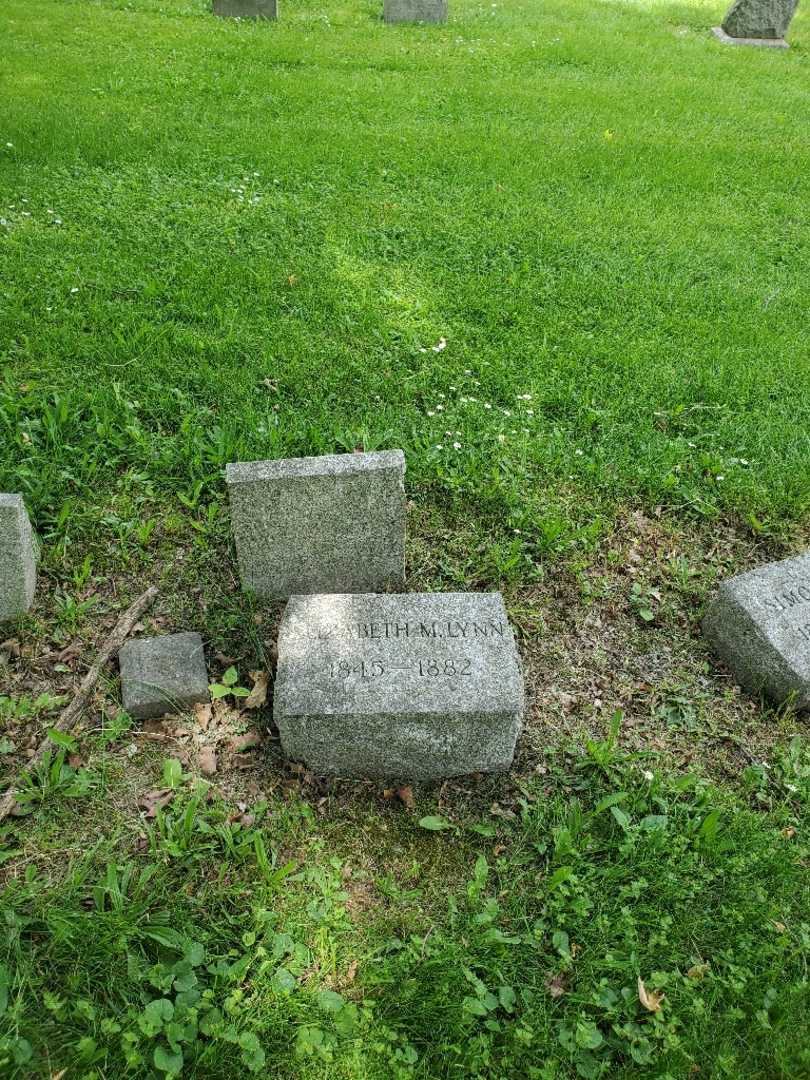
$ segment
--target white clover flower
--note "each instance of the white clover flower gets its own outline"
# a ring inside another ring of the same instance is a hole
[[[492,407],[491,403],[486,402],[485,404],[484,402],[484,408],[488,410],[490,410]]]
[[[435,415],[435,411],[431,410],[428,410],[427,412],[427,416],[430,417],[436,416]]]
[[[462,446],[463,445],[459,442],[457,441],[453,443],[453,448],[456,450],[460,450]]]
[[[575,455],[580,457],[584,456],[584,451],[581,449],[576,449],[575,451]]]
[[[437,444],[435,447],[436,450],[440,451],[444,449],[443,445],[441,444]]]

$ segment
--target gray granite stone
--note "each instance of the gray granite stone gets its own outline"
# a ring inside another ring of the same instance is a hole
[[[212,10],[215,15],[225,18],[254,19],[273,20],[277,19],[277,0],[213,0]]]
[[[119,658],[123,704],[125,711],[135,718],[142,719],[156,717],[190,708],[194,703],[209,702],[208,677],[201,636],[197,633],[185,632],[171,635],[131,640],[120,649]]]
[[[783,39],[796,9],[798,0],[735,0],[722,23],[722,30],[732,39]]]
[[[447,0],[384,0],[384,11],[383,16],[386,23],[418,22],[435,23],[447,22],[448,10]]]
[[[737,46],[743,46],[767,48],[786,49],[790,47],[788,42],[783,39],[745,38],[730,37],[721,27],[717,26],[712,28],[712,32],[722,43]]]
[[[291,596],[280,627],[273,713],[285,753],[321,774],[359,777],[428,780],[473,772],[504,770],[510,766],[524,711],[523,680],[518,652],[500,593],[425,593],[397,595],[333,595]]]
[[[21,494],[0,494],[0,623],[17,619],[29,609],[33,601],[36,581],[37,549],[29,518]]]
[[[723,582],[717,597],[708,609],[703,621],[703,631],[742,687],[753,693],[764,695],[778,704],[792,699],[798,709],[810,706],[810,553],[798,557],[766,565]]]
[[[263,599],[279,599],[298,593],[356,592],[384,591],[401,587],[404,582],[405,510],[404,487],[405,456],[401,450],[229,464],[226,470],[232,525],[243,586]]]

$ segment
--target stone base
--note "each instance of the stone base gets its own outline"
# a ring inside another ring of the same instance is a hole
[[[713,33],[723,44],[785,49],[790,47],[788,42],[782,38],[743,38],[733,37],[727,34],[720,25],[712,28]]]
[[[212,7],[214,15],[225,18],[273,20],[277,19],[277,0],[213,0]]]
[[[418,22],[433,23],[443,23],[447,21],[448,11],[448,5],[447,0],[384,0],[383,20],[387,23]]]

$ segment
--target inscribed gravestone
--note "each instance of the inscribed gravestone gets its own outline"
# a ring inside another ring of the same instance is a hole
[[[265,599],[285,598],[295,593],[384,591],[404,584],[404,544],[405,540],[404,455],[400,449],[382,452],[228,464],[226,472],[234,537],[243,586]]]
[[[208,678],[201,636],[196,633],[181,633],[129,641],[120,649],[119,656],[123,706],[126,712],[134,718],[143,719],[157,717],[190,708],[193,704],[209,702]]]
[[[416,22],[437,23],[447,22],[448,6],[447,0],[384,0],[384,7],[383,18],[386,23]]]
[[[810,553],[798,557],[766,565],[723,582],[703,621],[703,631],[744,688],[754,693],[762,693],[779,704],[791,698],[800,709],[810,705]]]
[[[220,17],[229,18],[273,20],[277,18],[277,0],[213,0],[213,13]]]
[[[36,580],[36,546],[29,518],[21,494],[0,494],[0,623],[18,618],[28,610],[33,602]]]
[[[397,595],[323,595],[290,597],[279,632],[277,673],[274,691],[274,717],[285,753],[321,774],[427,780],[473,772],[507,769],[511,763],[524,712],[523,682],[518,652],[500,594],[425,593]]]

